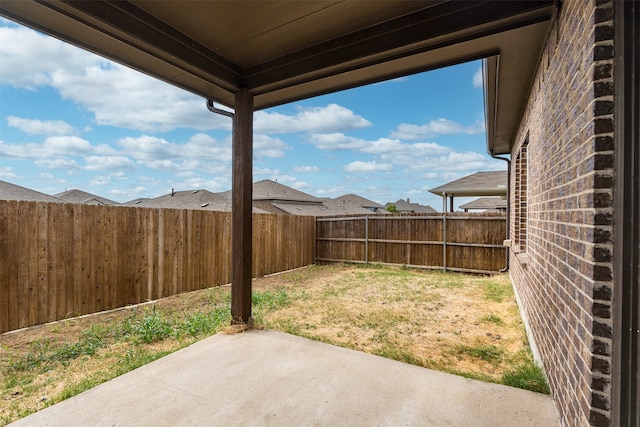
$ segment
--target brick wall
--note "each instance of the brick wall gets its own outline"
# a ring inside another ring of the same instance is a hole
[[[562,424],[567,426],[592,425],[610,425],[610,413],[612,257],[613,117],[613,23],[612,2],[599,0],[565,0],[551,31],[540,62],[527,106],[514,143],[512,159],[517,159],[527,141],[526,221],[522,222],[522,185],[517,181],[518,167],[512,167],[511,178],[511,229],[526,237],[526,246],[514,245],[510,266],[511,275],[535,350],[544,366]]]

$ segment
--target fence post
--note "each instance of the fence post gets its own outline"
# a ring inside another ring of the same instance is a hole
[[[446,230],[447,232],[446,222],[447,216],[445,211],[443,214],[443,271],[447,271],[447,243]]]
[[[365,264],[369,264],[368,257],[368,252],[369,238],[368,227],[369,217],[365,215]]]

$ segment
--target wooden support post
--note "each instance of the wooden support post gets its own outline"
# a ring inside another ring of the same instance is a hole
[[[450,212],[454,212],[454,197],[452,194],[450,197],[450,208],[449,210]]]
[[[237,324],[245,324],[251,322],[252,268],[252,168],[253,146],[253,96],[246,88],[242,88],[235,96],[235,114],[233,124],[232,163],[232,263],[232,284],[231,307],[232,323]]]

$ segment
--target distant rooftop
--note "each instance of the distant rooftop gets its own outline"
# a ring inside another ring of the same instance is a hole
[[[64,200],[70,203],[86,204],[97,205],[119,205],[119,203],[115,201],[90,193],[77,189],[74,189],[66,191],[53,195],[56,197]]]
[[[59,198],[52,196],[14,184],[0,180],[0,199],[5,200],[30,201],[39,202],[50,202],[65,203],[65,201]]]
[[[338,204],[347,205],[358,206],[363,208],[374,209],[386,209],[383,205],[370,200],[356,194],[345,194],[345,195],[338,197],[334,199]]]
[[[274,181],[270,180],[264,180],[253,183],[253,200],[295,201],[306,202],[314,202],[319,203],[321,200],[311,195]],[[221,194],[231,194],[231,190]]]
[[[483,198],[479,198],[468,203],[459,206],[459,208],[465,210],[465,211],[470,210],[506,210],[507,206],[507,200],[499,197],[485,197]]]
[[[218,193],[213,193],[204,189],[197,189],[195,190],[176,191],[154,198],[145,198],[137,199],[124,203],[125,206],[164,208],[201,209],[231,211],[231,199],[226,197]]]
[[[485,172],[478,172],[429,190],[432,193],[441,196],[445,194],[448,196],[465,197],[484,196],[505,196],[507,189],[507,171],[487,171]]]
[[[437,212],[433,207],[426,205],[422,205],[418,203],[414,203],[410,202],[410,198],[406,200],[400,199],[394,203],[396,207],[396,211],[402,213],[435,213]]]

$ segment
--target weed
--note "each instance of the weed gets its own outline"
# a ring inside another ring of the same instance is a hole
[[[540,393],[549,394],[549,387],[544,373],[540,367],[530,360],[528,363],[524,363],[514,369],[503,374],[500,382],[505,385],[533,391]]]
[[[215,333],[221,326],[230,323],[230,313],[228,307],[219,307],[208,313],[197,312],[192,314],[186,318],[180,323],[175,326],[174,335],[179,340],[186,335],[193,337],[197,337],[202,335]]]
[[[282,288],[280,288],[274,291],[254,292],[252,295],[252,301],[253,307],[257,310],[275,310],[287,306],[290,302],[289,296],[286,290]]]
[[[504,321],[499,317],[493,314],[491,314],[481,318],[480,320],[484,322],[491,323],[498,325],[504,325]]]
[[[513,294],[510,283],[501,283],[498,281],[489,279],[483,282],[485,294],[485,299],[495,302],[502,302],[506,298],[512,296]]]
[[[497,363],[501,361],[504,353],[502,349],[493,345],[482,345],[475,347],[464,345],[459,345],[454,347],[455,352],[460,355],[466,355],[478,359],[491,363]]]
[[[423,360],[411,352],[406,351],[396,344],[392,343],[389,343],[384,345],[374,353],[380,356],[418,366],[426,366]]]
[[[171,335],[173,331],[171,323],[163,318],[155,305],[150,312],[140,319],[127,319],[125,326],[125,330],[130,339],[135,342],[150,343],[159,341]]]

